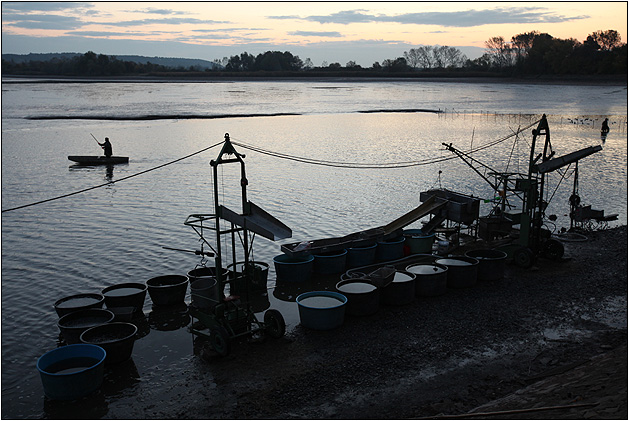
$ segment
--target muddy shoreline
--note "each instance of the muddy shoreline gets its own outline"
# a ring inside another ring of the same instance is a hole
[[[555,76],[515,77],[463,76],[459,75],[441,76],[416,76],[411,77],[401,76],[367,76],[355,77],[343,75],[325,75],[275,76],[262,74],[258,75],[253,74],[247,76],[223,73],[217,75],[205,74],[199,75],[173,75],[167,76],[157,75],[113,76],[87,77],[42,75],[3,75],[2,83],[14,84],[19,83],[222,83],[245,82],[312,82],[323,83],[327,82],[336,83],[405,82],[411,83],[426,82],[451,83],[514,84],[535,84],[606,86],[627,86],[627,79],[623,76],[606,75],[602,76]]]
[[[566,243],[565,260],[559,263],[540,259],[530,271],[509,265],[502,281],[482,282],[471,288],[450,291],[441,297],[419,298],[407,306],[382,308],[376,315],[365,317],[348,317],[340,329],[324,332],[311,331],[300,326],[280,340],[252,340],[235,345],[229,357],[217,357],[205,341],[195,341],[196,367],[170,379],[168,389],[150,391],[150,385],[141,386],[149,395],[140,400],[125,400],[127,405],[110,405],[106,418],[270,419],[390,419],[455,416],[472,417],[469,411],[486,412],[517,408],[506,398],[529,387],[528,400],[520,396],[519,402],[529,408],[580,404],[598,404],[549,412],[519,413],[513,418],[579,418],[589,410],[589,418],[627,419],[627,226],[590,233],[586,242]],[[587,381],[575,381],[571,390],[559,392],[566,385],[558,376],[585,369]],[[534,398],[535,385],[545,382],[542,397]],[[600,366],[591,365],[592,361],[603,362],[609,373],[604,379]],[[557,378],[555,390],[547,384]]]
[[[44,401],[45,418],[160,419],[394,419],[417,418],[518,419],[627,419],[627,226],[587,233],[587,241],[565,243],[566,253],[562,262],[539,259],[530,271],[508,264],[503,280],[478,283],[471,288],[451,289],[443,296],[416,299],[410,305],[382,307],[374,316],[346,317],[344,324],[334,331],[312,331],[298,325],[281,339],[252,338],[234,343],[228,357],[219,357],[205,338],[190,337],[190,354],[170,363],[154,365],[150,370],[136,368],[132,360],[110,369],[98,394],[70,404]],[[162,346],[153,350],[158,355],[169,351]]]

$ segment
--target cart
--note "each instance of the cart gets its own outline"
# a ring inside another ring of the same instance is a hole
[[[215,277],[216,281],[213,292],[215,298],[204,305],[195,304],[196,292],[192,292],[193,301],[190,307],[190,313],[193,319],[190,331],[194,334],[209,338],[212,347],[221,356],[227,356],[235,339],[259,333],[275,338],[281,338],[285,333],[285,322],[281,313],[274,309],[268,309],[264,314],[263,320],[259,320],[251,306],[252,284],[260,282],[252,258],[253,242],[257,234],[273,241],[290,237],[293,231],[256,205],[247,200],[247,188],[248,182],[245,171],[244,155],[236,152],[229,138],[229,134],[225,134],[225,141],[217,159],[209,162],[213,169],[214,187],[214,213],[189,215],[183,224],[193,228],[200,238],[202,248],[208,245],[214,258]],[[219,199],[218,166],[229,163],[240,163],[242,212],[237,213],[220,204]],[[231,272],[223,271],[223,256],[228,242],[231,243]],[[225,296],[225,286],[229,286],[229,295]],[[239,295],[234,294],[236,284]],[[238,259],[238,247],[242,257]],[[201,263],[205,265],[205,258]]]

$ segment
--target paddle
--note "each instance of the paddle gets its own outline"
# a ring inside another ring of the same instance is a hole
[[[96,137],[95,139],[95,137],[91,132],[90,134],[99,145],[100,147],[100,141],[99,143]]]

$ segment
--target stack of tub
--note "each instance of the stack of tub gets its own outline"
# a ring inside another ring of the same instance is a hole
[[[144,302],[146,291],[146,285],[126,283],[105,288],[99,293],[87,293],[71,295],[58,300],[53,304],[58,317],[57,325],[62,338],[66,345],[47,352],[38,359],[36,366],[39,372],[45,396],[55,400],[71,400],[80,398],[93,392],[101,386],[104,374],[104,365],[120,363],[130,358],[137,329],[134,324],[116,321],[116,317],[124,317],[125,312],[141,311]],[[123,312],[117,311],[121,307],[131,307]]]

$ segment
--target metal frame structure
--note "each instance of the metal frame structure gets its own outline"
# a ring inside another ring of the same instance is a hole
[[[280,235],[290,235],[290,229],[247,200],[247,181],[244,161],[245,155],[237,152],[230,141],[229,134],[225,133],[225,141],[217,158],[209,163],[213,170],[214,214],[192,214],[187,217],[184,224],[193,228],[203,243],[212,249],[214,256],[216,278],[220,297],[226,285],[242,281],[245,286],[244,302],[238,297],[231,295],[209,309],[201,309],[191,305],[191,315],[209,330],[209,334],[201,329],[191,328],[193,334],[209,337],[215,351],[224,356],[230,352],[232,339],[261,331],[280,338],[285,332],[285,322],[280,312],[272,309],[265,311],[264,322],[259,321],[252,309],[249,301],[250,287],[255,272],[249,269],[254,238],[257,232],[273,240],[279,231]],[[219,203],[218,166],[231,163],[240,163],[242,210],[241,214],[235,213]],[[222,270],[223,262],[222,238],[226,235],[231,236],[232,254],[232,269],[231,280],[226,279]],[[244,255],[244,261],[237,262],[236,249],[236,233],[240,239]],[[209,230],[214,233],[216,243],[212,244],[206,237],[204,230]],[[225,229],[221,227],[222,219],[230,223],[229,228]],[[243,272],[238,272],[237,264],[243,264]],[[249,238],[250,230],[253,235],[250,243]],[[209,226],[203,223],[209,221]]]
[[[546,174],[572,163],[601,150],[601,146],[588,147],[564,156],[555,158],[555,153],[552,148],[549,125],[545,113],[539,121],[537,128],[532,131],[533,138],[530,150],[528,170],[526,174],[510,172],[501,172],[495,170],[449,144],[444,144],[448,150],[456,154],[494,189],[500,198],[499,205],[494,207],[488,217],[493,218],[493,222],[499,231],[507,227],[511,231],[511,225],[520,225],[517,243],[509,251],[517,265],[523,267],[530,267],[534,262],[535,256],[541,255],[557,261],[563,257],[563,245],[558,241],[550,238],[551,233],[543,228],[545,213],[548,204],[544,199],[544,192],[546,181]],[[515,207],[508,202],[508,196],[516,196],[522,201],[520,212],[510,212]],[[542,152],[536,152],[538,137],[544,137]],[[488,238],[492,237],[490,232]]]

